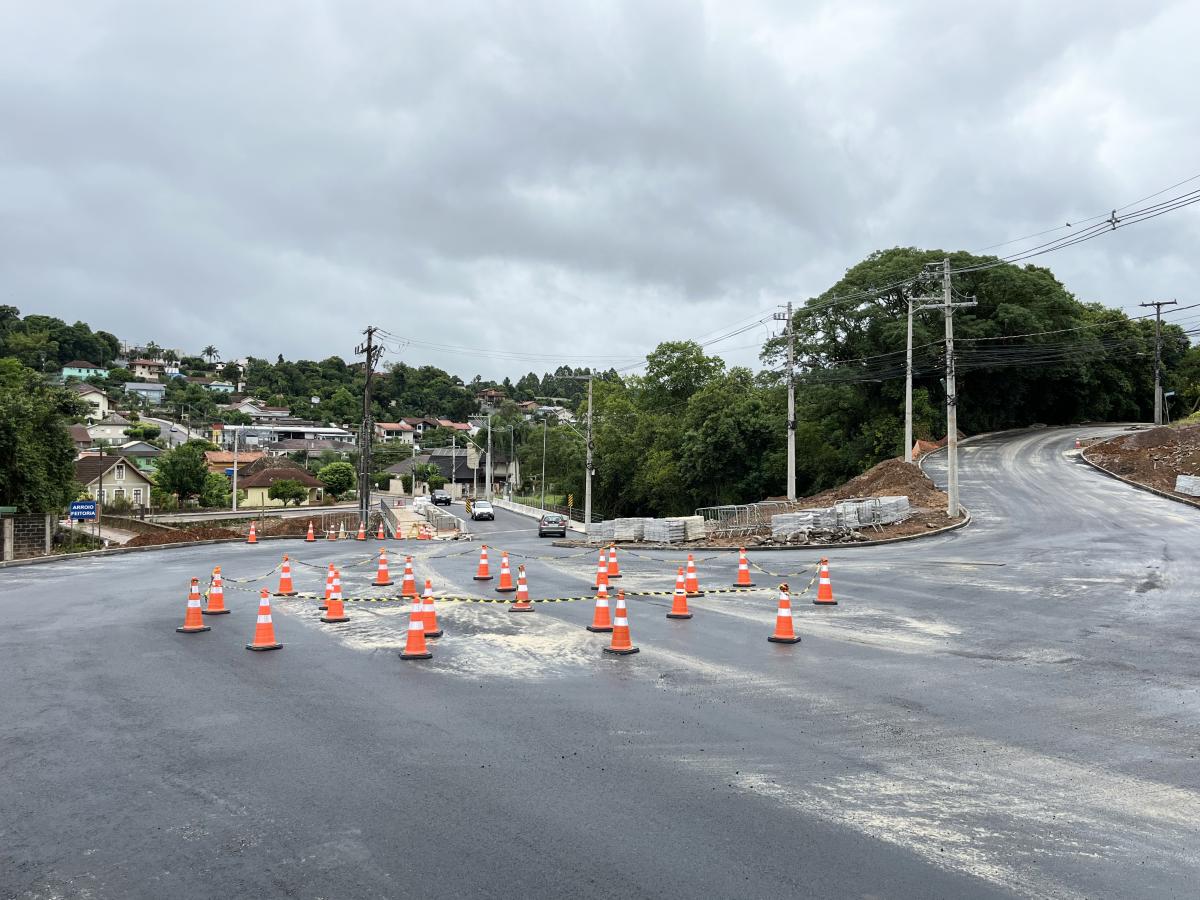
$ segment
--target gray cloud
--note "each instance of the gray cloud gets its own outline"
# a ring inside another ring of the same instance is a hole
[[[871,3],[762,3],[495,3],[8,4],[0,37],[0,278],[7,303],[172,346],[218,345],[225,355],[348,356],[367,322],[424,340],[546,354],[546,364],[638,358],[659,341],[712,333],[779,302],[820,292],[872,249],[907,244],[972,250],[1117,206],[1196,172],[1195,69],[1191,44],[1200,16],[1192,3]],[[1128,308],[1148,297],[1186,295],[1196,278],[1197,213],[1188,210],[1043,259],[1079,297]],[[461,374],[515,375],[544,365],[410,348],[402,356]],[[724,344],[732,361],[753,362],[760,329]]]

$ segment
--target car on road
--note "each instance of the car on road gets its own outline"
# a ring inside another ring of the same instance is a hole
[[[565,538],[567,529],[566,517],[559,514],[547,513],[542,516],[538,524],[538,537],[556,536]]]
[[[476,501],[473,505],[471,515],[472,520],[478,521],[483,519],[494,521],[495,517],[493,508],[491,503],[487,501]]]
[[[449,493],[443,489],[435,489],[431,495],[431,500],[434,505],[441,505],[450,506],[452,502],[452,499]]]

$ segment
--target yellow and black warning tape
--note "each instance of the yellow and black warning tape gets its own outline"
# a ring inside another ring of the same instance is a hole
[[[650,556],[620,547],[618,548],[622,554],[644,560],[673,565],[678,565],[680,561],[671,559],[659,558]],[[692,560],[697,564],[708,562],[722,557],[722,553],[713,555]],[[681,553],[686,552],[687,547],[681,547],[679,551]]]
[[[499,597],[485,597],[461,595],[448,595],[444,596],[433,596],[433,600],[441,602],[462,602],[506,604],[516,602],[514,596],[510,595]],[[414,599],[400,594],[361,597],[344,597],[342,602],[377,602],[410,601]],[[530,598],[531,603],[559,603],[596,600],[593,595],[566,597]],[[727,588],[705,591],[704,594],[744,594],[762,592],[767,588]],[[673,596],[674,591],[626,591],[624,596],[633,597]],[[313,600],[323,599],[323,595],[311,593],[299,593],[297,599]]]
[[[747,560],[750,567],[761,573],[770,577],[783,579],[800,577],[808,573],[809,569],[807,567],[799,571],[791,573],[781,573],[769,571],[756,563],[748,555]],[[819,571],[819,561],[817,565]]]

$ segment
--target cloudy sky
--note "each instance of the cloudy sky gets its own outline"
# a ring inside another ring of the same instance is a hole
[[[974,250],[1121,206],[1200,172],[1195,36],[1200,25],[1198,2],[802,2],[798,0],[427,3],[291,0],[226,3],[0,0],[0,302],[110,330],[125,339],[195,349],[212,342],[225,356],[348,357],[367,323],[426,344],[391,343],[390,360],[437,364],[465,377],[516,375],[564,362],[622,365],[664,340],[718,335],[784,301],[819,294],[870,251],[898,245]],[[1147,298],[1194,299],[1200,278],[1200,205],[1043,258],[1079,297],[1128,308]],[[753,362],[763,326],[713,348],[735,362]],[[427,343],[504,351],[509,357],[427,347]]]

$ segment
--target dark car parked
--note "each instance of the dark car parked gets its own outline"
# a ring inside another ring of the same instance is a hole
[[[431,494],[431,502],[436,505],[443,505],[450,506],[452,502],[451,496],[445,489],[435,489]]]
[[[539,521],[538,530],[539,537],[556,536],[566,538],[567,526],[566,517],[559,514],[548,513],[543,515]]]

